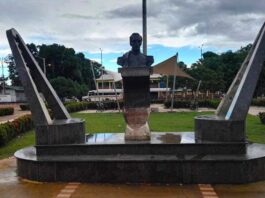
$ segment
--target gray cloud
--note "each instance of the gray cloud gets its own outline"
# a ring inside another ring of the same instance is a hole
[[[64,13],[66,14],[62,14],[61,17],[69,19],[86,19],[84,20],[90,19],[88,20],[99,18],[97,17],[90,16],[78,14]]]
[[[67,45],[81,51],[88,51],[92,52],[97,51],[99,47],[104,48],[105,52],[121,51],[128,49],[128,36],[133,32],[141,32],[141,0],[129,0],[125,1],[117,0],[50,0],[43,0],[39,1],[31,0],[24,1],[18,0],[1,0],[0,3],[1,10],[0,15],[0,47],[4,51],[9,48],[5,36],[5,30],[14,27],[20,32],[26,42],[34,42],[38,44],[55,42]],[[265,18],[265,14],[263,10],[265,7],[265,0],[153,0],[147,2],[148,10],[148,33],[149,45],[158,44],[171,47],[192,46],[198,46],[198,43],[207,42],[216,47],[222,47],[235,48],[253,41],[257,33]]]
[[[131,5],[127,5],[123,7],[117,8],[113,10],[111,10],[105,14],[105,17],[118,18],[140,18],[141,16],[141,5],[137,4],[133,4]]]
[[[265,1],[254,0],[250,1],[246,0],[234,0],[236,1],[224,0],[220,1],[216,0],[195,0],[197,1],[189,0],[185,1],[175,0],[169,0],[166,7],[162,0],[160,2],[156,2],[155,7],[160,7],[161,9],[157,19],[160,24],[166,24],[163,33],[156,31],[151,35],[158,38],[165,37],[177,37],[184,33],[188,37],[198,36],[205,37],[211,37],[215,36],[219,38],[222,37],[226,39],[226,44],[230,40],[233,46],[238,40],[238,44],[244,42],[251,42],[257,33],[265,18],[265,15],[263,9],[265,6]],[[186,31],[190,29],[190,32]]]
[[[105,13],[105,17],[118,18],[131,18],[129,19],[136,18],[141,18],[142,16],[142,7],[141,3],[138,2],[136,3],[117,8],[109,11]],[[160,8],[156,6],[155,6],[150,9],[148,9],[148,17],[157,17],[159,14]]]

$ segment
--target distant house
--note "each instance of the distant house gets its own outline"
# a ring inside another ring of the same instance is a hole
[[[26,96],[25,96],[23,87],[15,86],[10,86],[6,85],[4,89],[1,85],[0,88],[0,103],[15,102],[25,102],[27,101]]]

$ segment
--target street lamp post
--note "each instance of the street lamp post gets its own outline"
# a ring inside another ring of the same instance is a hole
[[[99,48],[101,53],[101,72],[102,86],[102,90],[104,89],[103,76],[103,72],[104,74],[103,68],[102,55],[102,50],[103,52],[102,48]]]
[[[201,59],[203,59],[203,45],[205,44],[201,44],[200,48],[199,46],[201,54]]]
[[[100,101],[99,92],[98,91],[98,87],[96,81],[94,70],[94,63],[95,62],[91,61],[91,67],[93,78],[93,79],[97,93],[98,100],[96,101],[99,102]]]
[[[36,56],[37,57],[41,59],[42,59],[43,63],[43,70],[46,77],[46,67],[45,63],[46,65],[45,61],[46,61],[44,57]]]
[[[4,67],[3,62],[4,64],[4,58],[1,58],[2,74],[2,78],[3,88],[3,93],[5,96],[5,85],[4,72]]]

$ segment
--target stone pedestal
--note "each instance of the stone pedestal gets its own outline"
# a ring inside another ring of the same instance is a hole
[[[128,140],[149,140],[150,138],[150,131],[149,127],[148,122],[147,123],[150,113],[150,108],[125,108],[124,111],[124,115],[126,123],[127,123],[125,133],[125,139]]]
[[[195,136],[196,142],[246,142],[245,131],[245,121],[243,120],[226,120],[215,115],[210,115],[212,116],[205,115],[207,116],[199,116],[195,117]]]
[[[126,123],[125,140],[150,140],[150,131],[148,123],[148,119],[150,114],[150,75],[152,71],[150,67],[126,67],[118,69],[123,78],[124,100],[124,115]]]
[[[47,125],[37,125],[36,128],[36,145],[44,145],[73,144],[81,144],[85,142],[85,124],[84,120],[76,118],[69,118],[71,119],[63,120],[53,120],[51,124]]]

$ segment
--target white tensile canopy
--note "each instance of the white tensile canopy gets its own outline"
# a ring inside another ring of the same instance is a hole
[[[168,76],[174,76],[173,88],[171,89],[173,90],[171,100],[171,112],[173,109],[173,105],[175,90],[176,76],[181,77],[192,79],[195,79],[192,77],[181,69],[181,68],[177,66],[178,52],[177,54],[162,62],[158,64],[153,67],[153,73],[157,73],[159,74],[166,75],[167,77],[167,89],[168,87]]]
[[[153,73],[155,73],[170,76],[170,75],[180,77],[188,78],[193,79],[190,75],[185,72],[179,67],[177,65],[177,55],[175,55],[162,62],[157,64],[158,65],[153,66]]]

